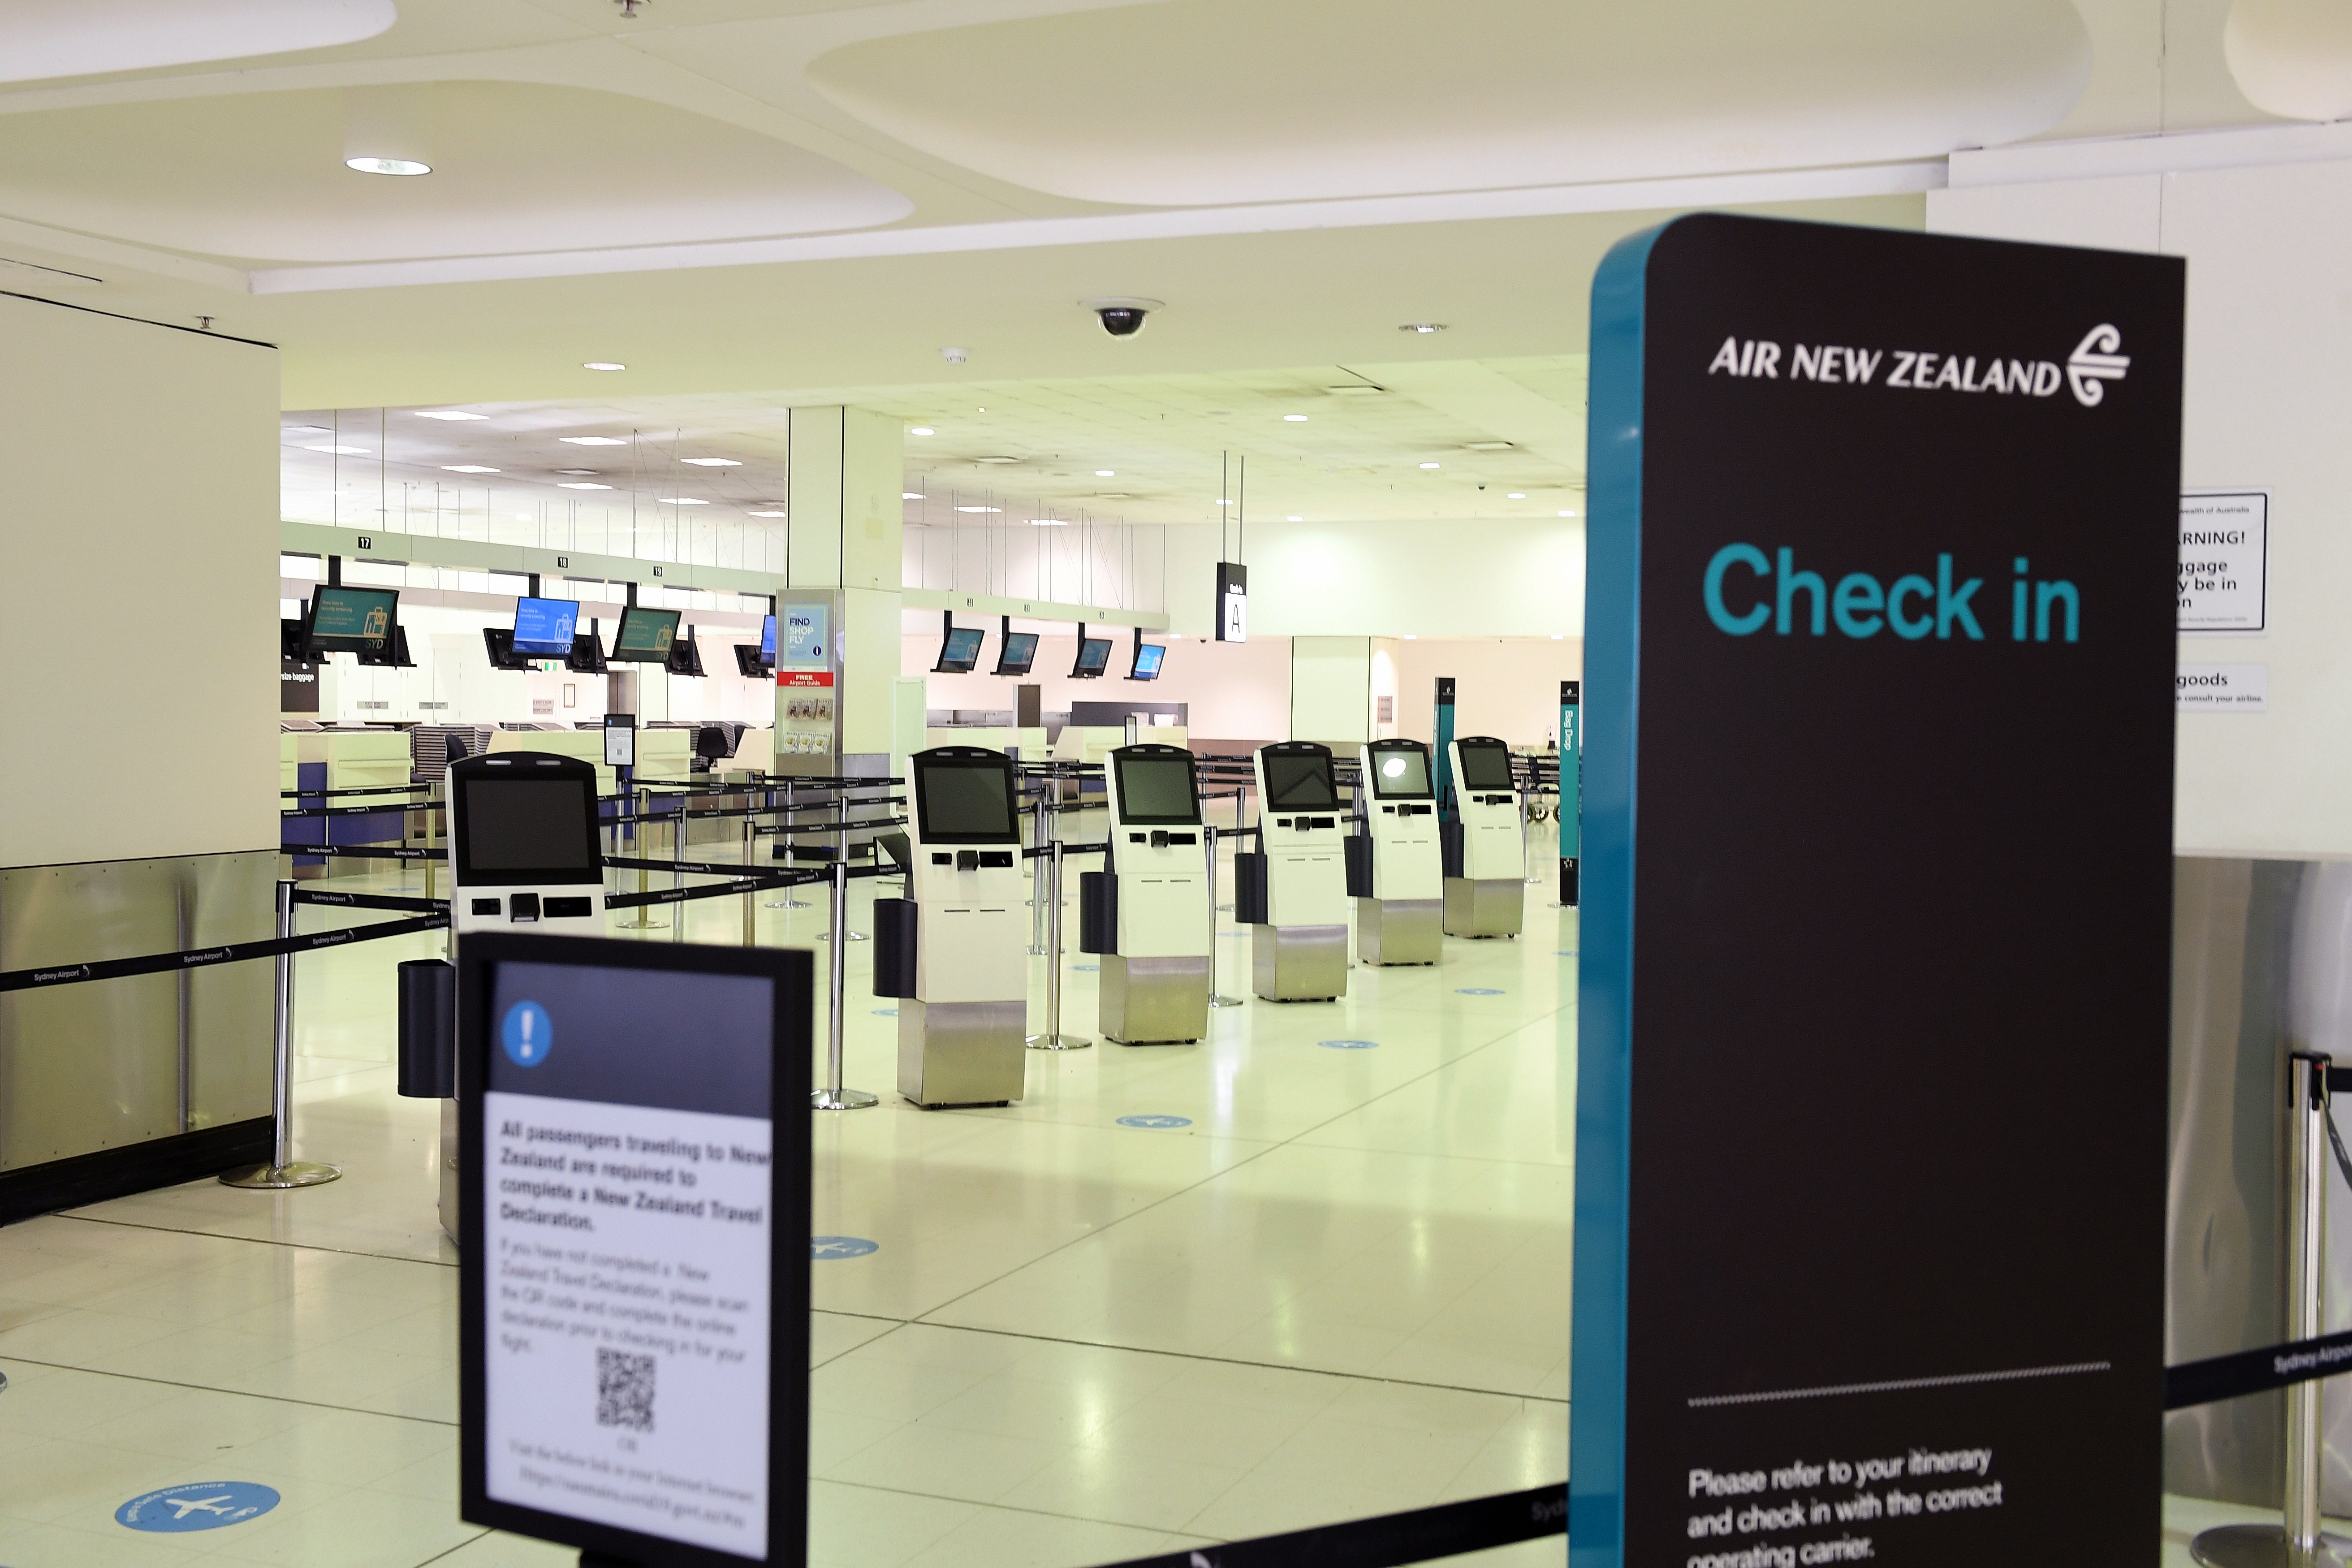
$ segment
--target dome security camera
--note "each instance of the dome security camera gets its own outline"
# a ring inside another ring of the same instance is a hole
[[[1161,300],[1133,297],[1107,297],[1081,301],[1083,306],[1096,314],[1104,331],[1112,337],[1121,339],[1131,338],[1142,330],[1149,313],[1164,307]]]

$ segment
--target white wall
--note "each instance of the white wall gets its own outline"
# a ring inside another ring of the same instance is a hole
[[[1372,638],[1361,637],[1298,637],[1291,639],[1289,737],[1328,743],[1336,748],[1372,739]]]
[[[1435,679],[1450,676],[1456,680],[1455,734],[1496,736],[1514,745],[1541,747],[1547,740],[1557,741],[1559,682],[1581,678],[1582,639],[1517,638],[1381,640],[1375,647],[1391,662],[1396,684],[1396,723],[1389,732],[1409,738],[1433,739]]]
[[[278,356],[273,348],[10,296],[0,298],[0,866],[49,865],[263,849],[278,844],[277,617],[271,586],[277,549]]]
[[[2213,158],[2258,156],[2264,138],[2312,136],[2302,129],[2122,142],[2084,151],[2065,171],[2078,176],[2024,184],[1969,184],[1928,195],[1930,230],[2178,254],[2189,259],[2183,488],[2262,488],[2271,492],[2268,629],[2262,635],[2183,636],[2182,659],[2267,664],[2269,696],[2265,712],[2182,714],[2178,728],[2176,844],[2183,852],[2304,856],[2352,853],[2352,137],[2341,137],[2336,160],[2198,169],[2187,165]],[[1956,161],[1955,181],[1999,181],[2006,154]],[[2146,172],[2101,173],[2095,159],[2131,154]]]
[[[1479,520],[1311,523],[1251,523],[1246,548],[1251,635],[1457,637],[1581,636],[1584,588],[1582,519]],[[1213,587],[1213,563],[1201,582],[1203,595]]]

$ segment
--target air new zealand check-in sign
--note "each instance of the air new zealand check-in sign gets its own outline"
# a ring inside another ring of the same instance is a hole
[[[2147,1563],[2158,1552],[2177,495],[2183,269],[2176,259],[1700,216],[1621,243],[1594,281],[1570,1524],[1576,1568],[1797,1568],[1801,1564]]]

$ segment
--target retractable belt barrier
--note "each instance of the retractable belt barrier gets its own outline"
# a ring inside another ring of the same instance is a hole
[[[1128,1561],[1114,1568],[1391,1568],[1566,1533],[1566,1487],[1557,1484],[1522,1490]]]
[[[2352,1330],[2167,1367],[2165,1408],[2174,1410],[2282,1388],[2352,1370]]]
[[[329,788],[280,790],[281,798],[321,798],[369,795],[384,795],[428,791],[436,787],[433,784],[421,782],[400,784]],[[403,809],[397,802],[379,809]]]
[[[439,847],[349,846],[287,844],[281,843],[279,853],[291,856],[390,859],[404,861],[439,860],[446,858],[446,849]]]
[[[383,804],[290,808],[280,809],[281,819],[330,817],[360,816],[381,816],[436,808],[437,803],[389,801]]]
[[[174,973],[437,930],[448,925],[448,916],[444,910],[417,918],[275,939],[218,944],[195,950],[0,973],[0,992],[47,989],[60,985],[161,973]]]

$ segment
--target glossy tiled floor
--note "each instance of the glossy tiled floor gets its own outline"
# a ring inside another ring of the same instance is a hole
[[[1438,969],[1354,970],[1343,1005],[1223,1008],[1201,1046],[1031,1054],[1028,1098],[1011,1109],[926,1114],[898,1102],[817,1121],[815,1231],[876,1241],[871,1254],[817,1263],[813,1304],[812,1561],[828,1564],[1082,1565],[1561,1480],[1565,1476],[1572,959],[1575,936],[1536,886],[1521,941],[1448,943]],[[392,1093],[392,964],[438,949],[429,937],[327,951],[300,963],[299,1153],[343,1166],[341,1183],[279,1196],[195,1184],[0,1229],[0,1563],[15,1568],[207,1559],[316,1566],[570,1563],[571,1553],[466,1526],[455,1516],[455,1255],[434,1219],[435,1108]],[[220,1531],[144,1535],[112,1522],[121,1502],[163,1485],[257,1480],[284,1494],[274,1512]],[[850,944],[849,1084],[884,1092],[894,1083],[895,1021],[868,992],[866,943]],[[1067,954],[1065,1032],[1095,1033],[1093,961]],[[813,944],[825,911],[761,910],[762,941]],[[697,939],[740,940],[740,902],[686,906]],[[1225,929],[1223,989],[1246,994],[1247,932]],[[1516,1564],[1557,1562],[1558,1538],[1485,1555]],[[1188,1119],[1183,1127],[1122,1127],[1131,1115]],[[1043,1016],[1044,960],[1034,961],[1033,1016]]]

